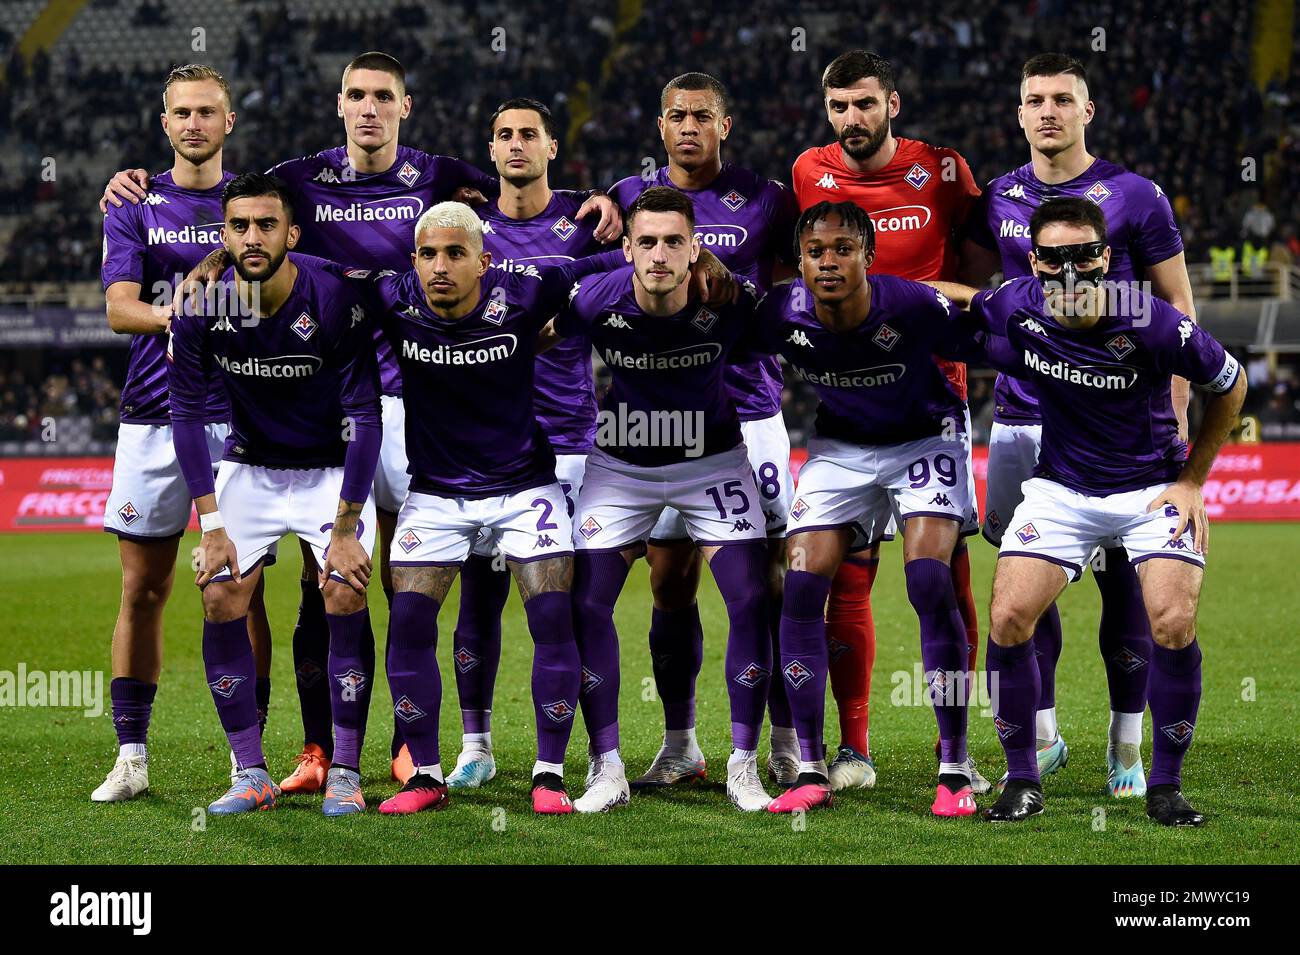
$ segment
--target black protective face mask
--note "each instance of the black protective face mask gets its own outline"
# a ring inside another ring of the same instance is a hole
[[[1051,273],[1038,269],[1036,274],[1045,291],[1052,291],[1059,288],[1072,289],[1082,284],[1100,285],[1105,272],[1103,264],[1091,269],[1079,269],[1078,264],[1093,261],[1101,257],[1106,247],[1103,241],[1057,246],[1034,246],[1034,255],[1041,264],[1060,267],[1060,271]]]

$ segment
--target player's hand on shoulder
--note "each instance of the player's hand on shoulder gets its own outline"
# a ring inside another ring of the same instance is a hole
[[[1201,487],[1190,480],[1179,480],[1167,487],[1162,494],[1149,503],[1148,512],[1167,506],[1177,508],[1177,522],[1170,535],[1171,540],[1176,540],[1190,527],[1194,550],[1200,555],[1208,554],[1208,518]]]
[[[222,527],[203,533],[200,542],[193,555],[193,568],[196,572],[195,584],[201,588],[205,586],[224,568],[228,567],[234,581],[239,582],[241,578],[235,546]]]
[[[477,189],[469,186],[462,186],[455,191],[451,197],[452,201],[460,202],[468,205],[472,207],[478,207],[488,202],[487,197]]]
[[[621,208],[611,197],[603,193],[594,193],[585,200],[576,213],[576,218],[582,219],[594,213],[599,213],[599,220],[592,235],[601,243],[610,243],[621,237],[623,232],[623,221]]]
[[[99,204],[100,212],[106,213],[110,203],[116,207],[123,207],[123,199],[137,205],[146,198],[150,178],[147,170],[140,168],[118,171],[107,184]]]
[[[741,287],[729,269],[709,250],[701,249],[698,259],[691,267],[691,291],[693,296],[708,305],[716,307],[735,303],[740,296]]]
[[[218,247],[205,256],[182,280],[177,286],[172,301],[173,314],[180,312],[188,305],[191,309],[196,308],[209,287],[216,283],[225,269],[233,263],[225,247]]]

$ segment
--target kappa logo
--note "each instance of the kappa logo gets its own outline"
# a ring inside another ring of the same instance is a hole
[[[480,657],[464,646],[460,646],[454,651],[453,657],[457,670],[462,673],[467,673],[480,663]]]
[[[543,533],[538,536],[534,549],[552,548],[558,546],[558,542],[548,534]]]
[[[701,331],[707,333],[713,327],[717,320],[717,315],[708,309],[701,307],[692,321],[692,324]]]
[[[119,508],[117,513],[125,524],[129,525],[140,518],[140,514],[129,499],[123,506]]]
[[[242,676],[230,675],[223,675],[216,680],[208,683],[213,692],[217,694],[223,698],[230,699],[233,695],[239,685],[245,682],[246,678]]]
[[[813,672],[798,660],[793,660],[783,668],[783,674],[786,679],[796,690],[813,677]]]
[[[802,330],[797,329],[788,337],[787,341],[796,345],[803,347],[812,348],[813,346],[806,333]]]
[[[721,201],[733,212],[736,212],[747,201],[746,197],[740,194],[734,189],[727,194],[721,197]]]
[[[154,206],[164,204],[170,204],[170,201],[164,196],[160,194],[151,192],[147,194],[144,201],[147,205]]]
[[[409,188],[419,177],[419,172],[409,161],[404,163],[397,173],[397,177]]]
[[[1024,525],[1016,531],[1016,535],[1023,544],[1027,544],[1039,539],[1040,537],[1032,522]]]
[[[1036,320],[1032,318],[1027,318],[1020,323],[1019,327],[1046,337],[1046,331],[1042,325]]]
[[[1120,334],[1113,337],[1106,342],[1106,346],[1116,358],[1121,360],[1135,350],[1133,343],[1124,334]]]
[[[791,509],[791,515],[796,521],[800,519],[810,510],[810,506],[802,498],[798,498],[794,503]]]
[[[574,707],[564,700],[559,700],[554,702],[543,705],[542,709],[553,722],[560,723],[571,720],[574,714]]]
[[[418,546],[423,542],[414,531],[409,529],[397,539],[397,542],[404,552],[409,554]]]
[[[570,304],[581,289],[581,283],[575,281],[568,294],[568,300]]]
[[[932,175],[927,171],[918,163],[914,163],[909,171],[904,178],[907,183],[919,191],[928,181]]]
[[[361,305],[354,305],[351,311],[351,327],[354,327],[364,321],[365,317],[365,312]]]
[[[901,337],[899,333],[886,324],[882,324],[872,339],[874,343],[886,351],[891,351]]]
[[[330,167],[323,167],[320,171],[312,180],[321,183],[337,184],[341,181],[336,172]]]
[[[604,682],[603,678],[583,665],[581,672],[580,683],[580,691],[583,693],[588,693],[593,690]]]
[[[747,687],[753,687],[760,683],[770,675],[770,671],[760,666],[752,662],[735,676],[735,681]]]
[[[296,682],[305,687],[310,687],[318,683],[324,673],[323,668],[314,661],[307,659],[295,668]]]
[[[951,501],[945,493],[939,492],[933,497],[929,503],[933,505],[947,507],[951,508],[953,506]]]
[[[601,526],[593,517],[589,517],[580,525],[579,530],[585,539],[589,540],[602,530]]]
[[[508,311],[508,306],[500,301],[493,300],[488,303],[483,312],[483,318],[487,321],[498,326],[502,324]]]
[[[411,318],[417,319],[421,317],[421,313],[419,309],[416,305],[412,304],[401,310],[401,313]]]
[[[1162,546],[1162,548],[1174,549],[1181,551],[1186,551],[1190,550],[1189,546],[1186,540],[1180,537],[1176,539],[1171,537]]]
[[[1085,196],[1095,204],[1100,205],[1111,195],[1111,191],[1099,180],[1090,189],[1086,191]]]
[[[566,217],[562,216],[551,226],[551,231],[555,233],[561,240],[566,241],[572,236],[577,229],[576,225]]]
[[[491,225],[490,221],[484,220],[483,219],[482,226],[484,234],[497,234],[495,229]]]
[[[1004,740],[1021,728],[1019,725],[1011,723],[1000,716],[995,716],[994,721],[995,728],[999,737]]]
[[[851,646],[833,638],[828,638],[828,657],[831,662],[836,662],[847,653],[851,651]]]
[[[306,341],[312,337],[318,325],[305,311],[292,323],[291,328],[302,340]]]
[[[224,315],[219,317],[209,330],[211,332],[229,332],[234,333],[236,329],[229,316]]]
[[[838,189],[839,187],[831,173],[827,172],[816,182],[817,186],[824,189]]]
[[[337,674],[334,678],[344,690],[345,700],[350,690],[352,700],[359,698],[367,683],[367,676],[362,672],[350,667],[345,673]]]
[[[410,723],[427,715],[426,713],[410,700],[407,696],[403,695],[394,705],[394,714],[405,723]]]
[[[603,326],[623,330],[631,330],[632,326],[621,316],[611,312]]]
[[[735,521],[732,528],[732,532],[735,533],[754,530],[754,526],[748,519],[742,518]]]
[[[1126,673],[1131,673],[1146,665],[1146,661],[1129,649],[1125,647],[1111,657],[1112,661]]]
[[[1178,745],[1185,745],[1189,743],[1194,733],[1194,724],[1183,720],[1171,725],[1161,727],[1161,731],[1171,740]]]
[[[1019,199],[1025,199],[1024,187],[1020,184],[1017,184],[1002,192],[1001,196],[1008,198]]]
[[[1189,319],[1185,318],[1179,323],[1178,330],[1180,337],[1180,347],[1184,346],[1193,333],[1193,322]]]

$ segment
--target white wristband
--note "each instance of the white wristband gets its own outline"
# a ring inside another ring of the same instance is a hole
[[[208,513],[199,515],[200,524],[202,532],[205,533],[218,529],[222,529],[226,526],[218,510]]]

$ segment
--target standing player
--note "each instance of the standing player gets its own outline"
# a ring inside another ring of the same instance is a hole
[[[203,658],[214,702],[240,768],[228,792],[207,808],[216,815],[273,808],[280,794],[265,768],[253,694],[254,660],[245,633],[247,608],[267,555],[282,535],[293,532],[312,546],[331,639],[326,668],[336,746],[322,809],[329,817],[363,811],[359,770],[374,652],[365,593],[370,575],[375,513],[371,491],[382,432],[374,351],[357,291],[318,263],[286,259],[298,239],[289,194],[275,177],[247,173],[230,181],[223,192],[223,243],[235,265],[224,281],[239,305],[239,318],[228,308],[206,308],[173,319],[169,376],[174,445],[202,526],[196,582],[204,591]],[[232,427],[215,485],[203,425],[209,378],[218,370],[232,406]]]
[[[1201,488],[1218,451],[1236,421],[1247,385],[1237,362],[1209,334],[1171,306],[1128,283],[1102,283],[1112,257],[1102,207],[1086,198],[1045,200],[1029,219],[1031,275],[1009,280],[994,291],[975,294],[971,309],[990,331],[989,353],[999,368],[1033,382],[1043,422],[1041,451],[1032,478],[1024,483],[1024,497],[1008,520],[993,586],[988,662],[999,683],[994,720],[1007,757],[1008,777],[1002,795],[985,815],[993,821],[1018,821],[1043,811],[1043,798],[1033,729],[1042,682],[1031,639],[1038,619],[1100,546],[1118,538],[1137,571],[1154,641],[1149,696],[1153,725],[1152,770],[1146,794],[1148,816],[1165,825],[1201,825],[1204,819],[1181,794],[1181,767],[1194,733],[1201,692],[1201,657],[1194,620],[1203,576],[1208,526]],[[1171,397],[1172,376],[1180,375],[1212,392],[1192,453],[1180,435]]]
[[[1085,132],[1095,113],[1082,63],[1064,54],[1048,53],[1032,57],[1023,65],[1019,121],[1030,146],[1030,162],[991,181],[970,220],[960,280],[979,285],[1000,265],[1004,278],[1029,276],[1029,219],[1043,200],[1065,196],[1085,198],[1103,211],[1112,248],[1108,277],[1115,281],[1149,281],[1154,293],[1194,320],[1195,313],[1182,242],[1169,202],[1155,183],[1086,151]],[[1140,752],[1152,643],[1138,578],[1122,547],[1111,541],[1092,565],[1102,601],[1099,643],[1107,673],[1111,710],[1107,760],[1109,792],[1115,797],[1142,796],[1147,788]],[[1032,382],[1001,374],[997,381],[988,463],[988,492],[983,535],[998,546],[1038,458],[1042,427]],[[1069,751],[1058,730],[1055,706],[1055,670],[1062,644],[1060,616],[1054,603],[1039,617],[1034,638],[1041,680],[1040,709],[1035,718],[1039,773],[1045,777],[1065,765]],[[1187,381],[1175,376],[1172,395],[1181,437],[1186,438]]]
[[[113,486],[105,511],[105,530],[118,536],[123,575],[122,600],[113,636],[111,698],[120,751],[111,773],[91,795],[93,802],[114,802],[132,798],[148,788],[147,732],[161,668],[163,610],[172,587],[179,539],[188,523],[191,503],[172,444],[165,357],[173,282],[219,241],[222,187],[232,178],[222,165],[223,145],[235,122],[224,77],[209,67],[191,64],[173,69],[164,84],[162,126],[173,148],[173,168],[155,178],[143,204],[111,209],[106,213],[102,273],[109,323],[115,332],[132,335],[126,383],[122,393]],[[228,432],[229,404],[219,381],[213,377],[202,416],[209,448],[217,454]],[[248,626],[258,657],[269,659],[270,637],[260,587],[252,597]],[[270,693],[269,668],[255,683],[259,724],[264,724]]]
[[[610,193],[626,209],[646,188],[673,187],[692,199],[698,238],[734,273],[765,292],[779,268],[789,275],[790,238],[797,213],[792,195],[780,183],[721,159],[721,146],[732,128],[726,88],[716,78],[702,73],[686,73],[671,80],[662,91],[658,124],[669,161],[650,178],[632,176],[617,183]],[[649,769],[632,786],[663,786],[704,777],[707,768],[695,734],[695,682],[702,665],[703,633],[696,600],[701,566],[699,552],[680,513],[668,507],[652,531],[647,548],[654,604],[649,639],[653,672],[665,714],[665,742]],[[739,414],[744,441],[759,490],[768,541],[768,564],[770,631],[775,653],[779,636],[781,588],[784,571],[784,536],[792,488],[789,439],[781,413],[782,374],[775,356],[727,366],[725,383]],[[772,728],[768,772],[776,782],[789,786],[797,774],[797,746],[783,686],[773,682],[769,699]]]
[[[858,204],[820,202],[803,213],[797,227],[802,279],[771,292],[758,308],[757,335],[768,349],[779,349],[792,369],[811,384],[821,400],[807,462],[801,469],[790,516],[789,555],[781,630],[781,677],[787,685],[801,752],[799,779],[767,807],[774,812],[800,811],[831,804],[832,793],[822,736],[829,653],[824,609],[834,576],[856,536],[870,538],[893,519],[903,531],[907,593],[919,619],[922,660],[938,724],[941,749],[938,781],[932,812],[939,816],[969,816],[975,812],[966,746],[968,683],[965,625],[959,613],[949,564],[973,502],[966,470],[965,408],[932,358],[956,340],[955,310],[945,297],[928,286],[871,271],[875,236],[871,218]]]
[[[761,811],[770,801],[757,773],[757,747],[771,672],[772,646],[768,628],[764,574],[767,560],[761,501],[741,435],[739,419],[723,380],[728,351],[740,336],[749,308],[740,304],[712,308],[688,303],[687,274],[700,249],[692,200],[676,189],[656,186],[641,193],[627,210],[624,251],[633,266],[581,281],[553,327],[562,337],[588,336],[610,370],[614,380],[603,404],[575,513],[575,625],[583,667],[582,705],[595,763],[589,787],[574,807],[583,812],[605,811],[628,802],[629,789],[618,747],[619,645],[612,613],[628,573],[666,506],[677,509],[708,562],[726,604],[730,625],[726,661],[733,744],[727,779],[728,796],[743,811]]]
[[[548,167],[559,147],[549,108],[534,99],[516,98],[502,102],[489,121],[489,153],[500,175],[501,196],[475,208],[483,224],[481,240],[495,270],[536,279],[540,270],[598,253],[593,221],[580,221],[579,212],[588,194],[549,188]],[[484,533],[460,567],[460,610],[453,640],[453,657],[464,730],[461,754],[446,781],[450,789],[476,787],[496,776],[490,722],[494,688],[501,651],[501,616],[508,594],[510,574],[495,564],[492,535]],[[571,516],[594,433],[596,412],[589,341],[578,338],[563,341],[536,357],[534,403],[536,418],[555,453],[555,476],[567,498],[567,515]]]
[[[902,107],[891,63],[875,54],[856,49],[837,56],[824,71],[822,88],[827,115],[838,141],[805,151],[794,163],[793,186],[801,211],[821,201],[854,201],[871,215],[877,241],[873,272],[921,281],[952,277],[958,269],[956,234],[966,219],[979,192],[965,160],[953,150],[893,135],[891,123]],[[875,638],[869,598],[878,567],[878,538],[840,563],[831,588],[826,616],[831,652],[830,681],[840,716],[841,744],[829,772],[833,789],[874,786],[876,771],[869,750],[869,707]],[[975,670],[978,645],[978,617],[971,589],[969,556],[965,544],[959,540],[951,562],[955,590],[967,633],[970,670]],[[967,397],[965,367],[958,362],[940,362],[961,402]],[[969,447],[965,472],[971,479],[972,514],[961,537],[977,532],[978,527]],[[972,768],[971,775],[976,793],[987,791],[988,782]],[[970,424],[961,433],[969,446]],[[892,526],[880,536],[892,537]]]
[[[303,236],[298,251],[365,268],[408,270],[411,230],[424,210],[455,195],[496,196],[499,183],[463,160],[431,154],[399,144],[400,125],[413,109],[402,65],[387,53],[369,52],[356,57],[344,70],[336,106],[346,131],[346,144],[277,165],[270,171],[286,183]],[[301,604],[293,641],[295,670],[304,726],[304,747],[294,773],[282,783],[286,792],[316,792],[323,784],[331,759],[329,688],[322,678],[329,637],[311,555],[304,544]],[[388,564],[393,528],[409,482],[404,445],[400,373],[382,333],[375,331],[383,395],[384,438],[375,489],[380,528],[380,576],[390,605],[392,594]],[[618,235],[617,209],[608,197],[596,196],[585,202],[576,215],[600,211],[596,234],[607,241]],[[147,181],[142,169],[116,175],[104,198],[117,203],[111,192],[131,198],[143,192],[136,180]],[[412,771],[408,755],[400,752],[400,728],[395,724],[392,744],[394,777],[404,781]]]

